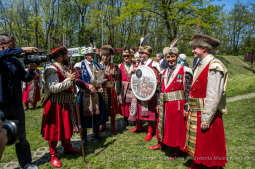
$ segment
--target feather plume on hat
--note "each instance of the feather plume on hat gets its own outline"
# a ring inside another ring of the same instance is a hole
[[[149,55],[151,55],[152,51],[152,47],[151,46],[147,46],[146,43],[150,37],[150,36],[149,32],[145,37],[141,37],[140,42],[140,44],[138,52],[141,53],[145,53]]]
[[[178,56],[179,51],[177,47],[174,47],[178,40],[180,40],[183,36],[184,35],[180,35],[180,36],[176,38],[170,43],[170,47],[165,47],[163,50],[164,57],[165,56],[168,54],[176,54]]]
[[[146,45],[147,40],[150,38],[150,34],[148,33],[145,37],[141,37],[140,42],[140,46],[142,46]]]
[[[201,25],[202,17],[200,16],[198,20],[198,24],[197,24],[195,32],[190,42],[189,43],[191,47],[199,47],[206,48],[210,50],[215,48],[220,45],[220,41],[219,40],[208,35],[199,34],[199,30]]]

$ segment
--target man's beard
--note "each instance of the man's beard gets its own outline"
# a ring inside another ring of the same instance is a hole
[[[174,64],[170,64],[170,62],[168,62],[167,67],[171,69],[175,68],[175,67],[177,64],[178,63]]]
[[[63,61],[63,65],[68,66],[69,64],[69,59],[64,59]]]

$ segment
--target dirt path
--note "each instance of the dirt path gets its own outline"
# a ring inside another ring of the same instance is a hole
[[[233,102],[245,99],[254,98],[255,97],[255,93],[248,93],[250,94],[241,95],[233,97],[227,98],[227,103]]]

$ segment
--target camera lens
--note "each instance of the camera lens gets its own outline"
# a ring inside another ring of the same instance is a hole
[[[13,121],[5,120],[7,121],[4,121],[2,128],[6,129],[7,131],[8,142],[7,145],[11,145],[11,144],[15,143],[18,133],[17,124]]]

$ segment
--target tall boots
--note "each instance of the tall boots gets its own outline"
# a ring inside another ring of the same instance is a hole
[[[115,131],[115,123],[116,115],[111,115],[111,130],[113,134]],[[106,123],[102,124],[101,124],[99,128],[99,132],[101,132],[105,131],[106,127]]]
[[[152,150],[155,150],[162,149],[162,143],[158,142],[158,144],[148,147]]]
[[[146,141],[150,141],[152,139],[153,129],[153,122],[149,121],[148,123],[148,127],[147,136],[143,139]]]
[[[49,141],[50,155],[50,162],[53,167],[60,168],[62,165],[60,161],[57,156],[57,141]],[[71,139],[64,139],[66,140],[62,140],[62,144],[64,148],[64,153],[79,153],[80,151],[80,150],[73,148],[71,143],[70,140]]]
[[[57,145],[57,141],[49,141],[50,155],[50,162],[53,167],[60,168],[61,166],[62,165],[57,156],[57,151],[56,147]]]
[[[129,117],[124,117],[125,126],[128,126],[129,125],[128,118]]]
[[[111,115],[111,130],[113,134],[115,131],[115,121],[116,115],[112,114],[114,115]]]
[[[143,130],[142,121],[140,120],[136,120],[136,127],[132,129],[128,130],[131,132],[138,132]]]
[[[64,139],[66,140],[62,140],[62,145],[64,148],[64,153],[69,154],[74,153],[78,153],[81,151],[79,149],[73,148],[71,143],[70,139]]]

